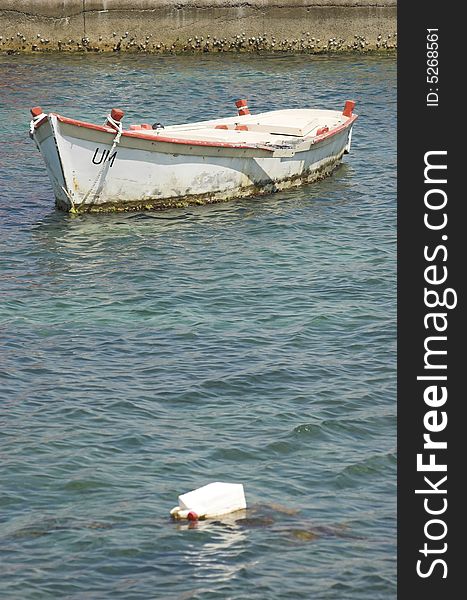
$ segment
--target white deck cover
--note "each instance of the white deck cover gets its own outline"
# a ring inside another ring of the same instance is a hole
[[[253,115],[237,116],[187,124],[167,126],[163,129],[155,130],[142,130],[137,132],[151,137],[157,135],[175,137],[179,139],[185,139],[240,143],[281,143],[280,135],[284,139],[311,137],[315,136],[319,128],[327,126],[330,130],[348,120],[340,111],[309,109],[287,109]],[[238,125],[246,126],[248,130],[239,130],[234,128]],[[216,128],[227,125],[228,129]]]

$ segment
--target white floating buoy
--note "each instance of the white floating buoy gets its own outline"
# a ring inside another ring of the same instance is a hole
[[[171,516],[176,519],[182,519],[195,520],[228,514],[246,508],[246,502],[243,485],[239,484],[218,482],[214,482],[192,491],[179,496],[178,501],[179,505],[173,508],[170,512]]]

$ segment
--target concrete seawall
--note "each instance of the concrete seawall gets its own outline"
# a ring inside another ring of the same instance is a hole
[[[396,18],[397,0],[112,0],[0,0],[0,51],[42,52],[47,51],[109,52],[120,51],[166,53],[278,51],[317,53],[340,51],[393,51],[397,47]]]

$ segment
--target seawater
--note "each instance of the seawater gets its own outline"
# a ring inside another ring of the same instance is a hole
[[[396,245],[396,60],[390,57],[350,56],[9,56],[0,56],[0,197],[0,327],[1,335],[0,598],[5,599],[289,599],[384,600],[396,597],[396,380],[395,373]],[[333,176],[318,183],[266,196],[210,206],[155,213],[73,216],[57,212],[41,157],[28,137],[29,107],[36,105],[68,116],[100,123],[113,106],[126,110],[125,122],[176,123],[234,114],[235,98],[248,97],[251,111],[307,107],[339,109],[348,98],[357,100],[352,152]],[[268,513],[267,519],[205,521],[194,527],[170,522],[168,514],[180,494],[215,480],[244,483],[248,503]],[[269,505],[281,505],[299,512],[285,515]]]

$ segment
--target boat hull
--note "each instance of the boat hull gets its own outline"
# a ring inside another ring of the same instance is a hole
[[[33,135],[43,156],[54,191],[57,207],[62,210],[77,212],[102,212],[140,210],[159,210],[225,201],[230,199],[269,193],[321,179],[332,173],[345,152],[349,152],[352,120],[334,133],[300,149],[236,146],[229,144],[210,145],[176,141],[168,138],[165,142],[139,134],[125,134],[115,143],[116,132],[100,126],[89,127],[53,114],[45,116]]]

